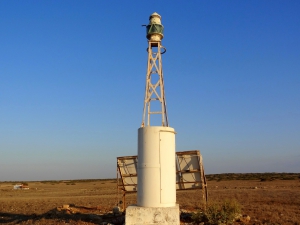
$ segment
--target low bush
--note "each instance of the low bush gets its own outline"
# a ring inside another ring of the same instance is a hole
[[[296,180],[298,178],[294,177],[283,177],[282,180]]]
[[[228,224],[232,224],[237,216],[241,213],[241,208],[239,203],[234,199],[227,199],[220,203],[212,203],[207,205],[205,210],[201,211],[200,210],[192,215],[192,219],[194,223],[199,223],[203,222],[205,224],[209,225]]]

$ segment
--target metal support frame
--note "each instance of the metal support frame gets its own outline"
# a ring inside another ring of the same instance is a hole
[[[126,207],[126,194],[129,193],[136,193],[137,181],[137,172],[136,174],[137,168],[137,156],[125,156],[121,157],[117,157],[117,205],[122,204],[123,208],[124,211]],[[122,203],[120,203],[119,198],[120,190],[122,194]],[[120,179],[119,177],[120,174]]]
[[[177,184],[179,188],[176,190],[182,190],[201,189],[202,191],[202,198],[206,204],[208,200],[208,195],[207,184],[204,170],[203,161],[202,155],[201,155],[199,150],[192,150],[190,151],[176,152],[177,158],[176,167],[177,165],[176,177],[177,175]],[[189,155],[190,157],[194,157],[198,164],[196,168],[189,168],[196,166],[188,163],[180,163],[179,160],[180,156],[184,156],[185,155]],[[198,181],[192,179],[188,181],[186,180],[185,180],[184,176],[190,174],[191,176],[189,177],[193,177],[197,174],[201,175],[200,176],[200,180]],[[184,168],[180,168],[179,164],[185,165]],[[191,185],[193,185],[193,184],[198,186],[193,188]]]
[[[207,184],[204,169],[202,156],[199,150],[191,150],[189,151],[176,152],[176,190],[179,191],[197,190],[201,190],[201,198],[204,202],[206,204],[208,200],[208,195]],[[126,206],[126,194],[132,193],[136,193],[137,181],[137,166],[138,156],[124,156],[122,157],[117,157],[117,201],[119,205],[120,196],[120,190],[122,194],[123,210],[125,210]],[[192,160],[186,161],[187,158]]]
[[[164,83],[162,65],[162,59],[161,55],[165,53],[167,49],[162,46],[160,41],[148,41],[148,60],[147,67],[146,82],[145,95],[143,112],[143,116],[142,123],[141,127],[148,126],[150,125],[150,114],[161,114],[162,120],[162,126],[169,126],[168,121],[165,96],[164,87]],[[159,101],[161,106],[161,111],[151,111],[151,101]],[[153,77],[157,73],[158,79],[155,83]]]

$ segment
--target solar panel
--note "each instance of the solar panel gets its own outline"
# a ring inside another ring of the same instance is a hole
[[[177,162],[176,163],[177,167],[176,178],[177,189],[190,189],[203,188],[204,185],[206,185],[205,177],[204,172],[202,160],[202,157],[199,151],[186,151],[184,152],[176,152],[176,158]]]
[[[118,157],[117,159],[117,163],[118,171],[121,177],[121,184],[117,186],[122,187],[122,190],[126,192],[133,192],[137,191],[137,156],[125,156],[123,157]]]
[[[187,190],[202,189],[203,197],[204,200],[207,201],[207,185],[205,176],[203,163],[202,156],[199,150],[188,151],[176,152],[176,190]],[[124,156],[122,157],[117,157],[117,170],[118,168],[117,179],[118,191],[121,190],[123,191],[123,204],[125,204],[125,197],[126,193],[131,193],[137,191],[137,166],[138,156]],[[120,174],[120,179],[118,178]]]

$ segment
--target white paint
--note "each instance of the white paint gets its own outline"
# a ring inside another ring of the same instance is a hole
[[[179,205],[178,204],[172,207],[147,207],[131,206],[127,207],[126,211],[125,222],[126,225],[154,225],[152,224],[159,225],[180,225],[179,209]]]
[[[176,186],[175,153],[175,133],[174,129],[170,127],[154,126],[139,127],[138,134],[138,184],[137,205],[143,207],[172,207],[176,205]]]
[[[162,35],[160,34],[153,34],[150,36],[150,40],[153,41],[161,41],[162,37]]]
[[[154,12],[155,13],[151,14],[149,20],[150,20],[150,24],[160,24],[161,26],[161,17],[158,13]]]

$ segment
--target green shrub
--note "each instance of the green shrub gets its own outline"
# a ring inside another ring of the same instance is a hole
[[[210,225],[227,224],[232,224],[234,221],[237,215],[241,213],[241,208],[239,203],[234,199],[229,200],[228,198],[221,203],[212,203],[207,205],[206,210],[197,212],[192,214],[192,219],[195,223],[199,223],[204,222],[204,224]]]
[[[296,180],[298,178],[294,177],[283,177],[282,180]]]
[[[208,221],[207,217],[205,213],[201,211],[199,211],[197,212],[192,214],[191,218],[194,223],[196,224],[200,224],[202,222],[208,222]]]

